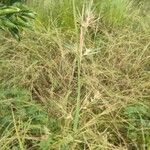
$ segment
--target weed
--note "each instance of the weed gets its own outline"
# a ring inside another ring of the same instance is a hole
[[[149,121],[149,93],[150,85],[149,66],[150,46],[149,41],[150,37],[149,22],[149,9],[148,1],[139,1],[100,0],[94,1],[74,0],[41,0],[37,1],[27,1],[27,5],[36,11],[38,14],[32,31],[23,31],[21,43],[0,31],[0,112],[0,146],[2,150],[9,149],[50,150],[123,150],[134,149],[145,150],[150,148]]]

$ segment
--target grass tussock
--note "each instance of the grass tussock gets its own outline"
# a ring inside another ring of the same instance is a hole
[[[33,0],[26,3],[38,13],[33,31],[25,31],[22,35],[22,39],[19,43],[7,35],[1,32],[0,39],[0,124],[0,150],[14,149],[29,150],[127,150],[150,150],[150,106],[149,102],[150,94],[150,40],[149,1],[143,1],[113,0],[89,1],[91,2],[76,0],[41,0],[37,1]]]

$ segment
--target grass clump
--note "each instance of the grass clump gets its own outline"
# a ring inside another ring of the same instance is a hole
[[[149,6],[147,1],[140,2],[116,0],[108,1],[85,1],[53,0],[35,1],[27,1],[28,6],[36,10],[38,15],[32,31],[23,31],[21,42],[17,42],[8,35],[0,34],[0,108],[0,145],[2,150],[9,149],[48,150],[128,150],[146,150],[150,149],[150,128],[149,123],[150,119],[149,110],[150,106],[149,103],[150,75],[149,77],[150,65],[149,57],[150,55],[150,43],[149,16],[149,12],[145,13]]]

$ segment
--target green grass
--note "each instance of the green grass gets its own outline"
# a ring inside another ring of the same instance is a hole
[[[32,31],[30,30],[23,31],[21,42],[18,42],[9,35],[1,31],[0,38],[0,144],[1,150],[104,150],[150,150],[150,106],[149,102],[150,96],[150,22],[149,1],[145,1],[111,0],[98,0],[89,2],[82,0],[41,0],[37,1],[33,0],[27,2],[28,6],[37,12],[38,15]]]

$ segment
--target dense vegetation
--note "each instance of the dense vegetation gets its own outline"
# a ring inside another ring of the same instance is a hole
[[[87,0],[30,0],[24,1],[24,4],[9,0],[7,2],[0,0],[0,61],[0,150],[104,150],[150,150],[150,46],[150,0]],[[4,9],[16,8],[19,12],[12,12],[9,14],[2,14],[1,7]],[[35,17],[33,12],[38,13],[34,23],[31,19]],[[7,22],[12,23],[11,29]],[[15,38],[20,39],[20,34],[22,38],[20,42]],[[17,22],[21,19],[23,24]],[[14,27],[17,32],[13,32]]]

